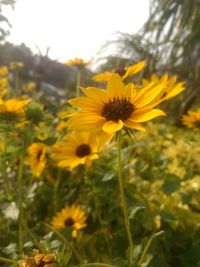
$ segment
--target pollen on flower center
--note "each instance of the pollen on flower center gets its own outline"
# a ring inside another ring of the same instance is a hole
[[[89,145],[87,144],[82,144],[77,147],[75,152],[76,156],[81,158],[90,154],[91,153],[91,149]]]
[[[69,227],[73,226],[74,222],[73,218],[70,217],[66,219],[64,223],[65,225],[65,226]]]
[[[109,121],[111,120],[114,121],[122,120],[123,121],[127,120],[133,112],[134,111],[134,107],[130,100],[126,98],[117,98],[113,97],[115,98],[109,100],[108,102],[104,103],[103,109],[102,110],[101,115]]]

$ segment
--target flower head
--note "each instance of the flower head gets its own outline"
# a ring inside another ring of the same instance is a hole
[[[71,232],[72,237],[76,238],[77,236],[77,231],[85,227],[86,227],[86,222],[85,222],[87,218],[86,219],[85,211],[84,211],[77,205],[73,205],[71,206],[67,206],[57,213],[55,217],[54,216],[51,223],[53,227],[58,228],[71,228],[72,231]]]
[[[16,99],[10,99],[5,101],[1,100],[0,101],[0,119],[2,120],[14,122],[24,119],[25,114],[25,110],[24,110],[26,106],[30,100],[28,99],[24,100]]]
[[[37,252],[35,256],[25,256],[24,259],[19,261],[19,266],[22,267],[55,267],[57,266],[55,262],[55,255],[53,254],[45,254]]]
[[[90,164],[91,162],[99,157],[98,155],[103,146],[103,144],[111,138],[107,135],[103,134],[99,136],[93,135],[87,132],[74,132],[69,134],[64,137],[64,141],[57,142],[57,143],[53,145],[52,150],[52,157],[55,161],[58,167],[64,168],[68,168],[67,167],[72,169],[77,166],[81,164]]]
[[[146,86],[150,83],[153,82],[166,82],[167,84],[167,85],[164,90],[162,96],[161,94],[160,102],[166,101],[176,96],[185,90],[184,82],[178,82],[177,84],[177,76],[172,76],[170,79],[169,76],[166,72],[164,75],[159,78],[157,75],[153,74],[151,77],[150,81],[144,80],[143,81],[143,85]]]
[[[141,122],[145,122],[157,117],[165,114],[162,110],[153,108],[157,105],[167,83],[163,82],[152,82],[140,89],[136,88],[134,84],[130,83],[127,85],[124,84],[121,77],[117,74],[112,74],[112,75],[107,84],[107,90],[91,87],[83,89],[83,92],[86,96],[76,98],[69,101],[70,104],[80,109],[80,110],[68,119],[67,125],[72,129],[97,132],[98,131],[102,131],[108,134],[112,135],[124,127],[128,127],[142,131],[146,130],[141,124]]]
[[[200,107],[198,110],[194,111],[189,111],[187,115],[183,115],[182,117],[182,121],[183,125],[188,126],[186,127],[191,128],[195,130],[199,128],[200,130]]]
[[[122,78],[124,81],[124,79],[133,75],[137,73],[142,70],[145,66],[145,61],[141,61],[136,64],[130,66],[124,69],[117,69],[113,72],[108,72],[97,74],[93,76],[93,80],[100,82],[107,81],[111,78],[112,78],[112,74],[115,73],[119,74]]]
[[[46,156],[46,148],[45,144],[41,143],[34,143],[28,147],[28,150],[29,156],[27,160],[29,165],[30,165],[33,175],[34,175],[37,177],[39,177],[43,171],[45,167],[47,161]]]
[[[85,61],[81,58],[76,57],[76,58],[70,60],[65,63],[65,65],[74,66],[78,68],[79,69],[80,69],[92,63],[90,62],[92,61]]]

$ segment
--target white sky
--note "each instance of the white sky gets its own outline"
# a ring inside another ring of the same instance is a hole
[[[49,56],[59,61],[64,62],[75,57],[80,57],[86,60],[92,59],[106,40],[114,38],[113,34],[118,31],[129,33],[135,33],[140,29],[148,17],[149,13],[149,0],[17,0],[14,11],[9,10],[7,15],[12,25],[11,33],[7,40],[12,43],[19,44],[23,42],[35,52],[38,52],[36,44],[44,54],[48,46],[50,47]]]

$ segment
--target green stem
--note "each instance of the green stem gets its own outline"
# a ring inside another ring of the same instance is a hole
[[[124,187],[122,175],[122,164],[121,147],[121,132],[119,132],[117,138],[118,156],[118,171],[119,185],[121,201],[122,210],[123,210],[124,221],[128,238],[130,247],[130,251],[129,266],[131,266],[132,262],[132,257],[134,249],[134,246],[130,229],[130,225],[126,203],[124,191]]]
[[[115,267],[113,265],[102,263],[89,263],[87,264],[82,264],[78,266],[80,267]]]
[[[79,262],[80,263],[84,262],[83,261],[82,257],[81,256],[78,252],[75,246],[69,242],[67,238],[64,236],[58,231],[48,224],[44,222],[43,221],[43,225],[47,227],[47,228],[53,232],[62,240],[63,240],[66,245],[69,246],[74,253],[74,254]]]
[[[57,175],[55,183],[54,191],[53,196],[53,206],[54,214],[57,210],[57,206],[58,202],[57,204],[58,200],[57,202],[58,198],[58,189],[61,183],[62,173],[62,169],[58,169],[57,171]]]
[[[159,236],[163,234],[165,232],[162,230],[152,235],[148,241],[141,256],[139,261],[138,264],[140,266],[144,260],[144,259],[151,244],[154,239]]]
[[[80,81],[81,75],[80,70],[78,70],[77,75],[76,88],[76,97],[79,97],[80,95]]]
[[[18,263],[14,260],[9,259],[1,257],[0,258],[0,262],[11,263],[17,264]]]
[[[23,254],[23,161],[24,159],[22,155],[21,155],[20,159],[18,175],[18,207],[20,212],[19,215],[18,237],[19,241],[19,250],[20,254]]]

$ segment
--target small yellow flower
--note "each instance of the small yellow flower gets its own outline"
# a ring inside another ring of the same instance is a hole
[[[107,81],[112,78],[113,73],[117,73],[121,76],[123,80],[126,78],[131,76],[137,73],[142,70],[145,66],[145,61],[141,61],[137,63],[124,69],[116,70],[112,72],[108,72],[97,74],[93,76],[93,80],[100,82]]]
[[[76,58],[70,60],[65,63],[65,65],[74,66],[78,68],[79,69],[80,69],[92,63],[90,62],[92,61],[85,61],[81,58],[76,57]]]
[[[24,109],[30,100],[28,99],[24,100],[16,99],[11,99],[4,101],[0,99],[0,119],[7,121],[16,121],[24,119],[25,114],[25,110]]]
[[[23,85],[23,89],[30,91],[37,89],[36,88],[36,83],[32,82],[29,82]]]
[[[8,70],[7,66],[1,66],[0,69],[0,77],[3,77],[8,75]]]
[[[107,84],[107,90],[91,87],[81,89],[86,96],[75,98],[69,101],[71,105],[80,109],[80,110],[68,119],[67,124],[71,129],[82,131],[94,131],[92,132],[102,131],[108,134],[112,135],[124,127],[132,128],[141,131],[145,131],[145,128],[139,123],[148,121],[156,117],[166,115],[161,109],[154,109],[165,89],[166,83],[164,82],[150,83],[141,89],[136,88],[134,84],[130,83],[127,85],[124,84],[121,77],[117,74],[112,74],[112,75]]]
[[[91,135],[90,133],[86,132],[74,132],[76,133],[71,133],[67,135],[64,137],[64,141],[57,142],[57,143],[53,145],[52,150],[52,157],[55,161],[56,162],[58,167],[65,168],[67,167],[72,169],[81,164],[86,164],[86,165],[90,164],[93,160],[98,159],[99,155],[98,155],[103,146],[106,142],[110,140],[110,136],[103,134],[98,136],[96,135]]]
[[[9,65],[9,69],[12,70],[19,69],[24,67],[24,63],[22,62],[10,62]]]
[[[200,130],[200,108],[195,111],[189,111],[187,115],[183,115],[182,117],[182,121],[183,125],[188,126],[186,127],[191,128],[195,130],[199,128]]]
[[[57,213],[55,217],[53,217],[52,222],[51,221],[52,226],[59,229],[60,228],[71,228],[71,233],[72,237],[76,238],[78,230],[79,230],[86,227],[86,219],[85,211],[80,208],[80,206],[76,205],[70,205],[72,206],[67,206]]]
[[[29,165],[30,165],[32,172],[34,176],[39,177],[43,171],[46,165],[47,160],[46,157],[46,148],[45,144],[41,143],[33,143],[32,145],[28,147],[28,150],[29,156],[27,160]]]
[[[38,253],[34,256],[25,256],[24,259],[19,261],[19,266],[22,267],[55,267],[57,266],[55,262],[55,255],[53,254],[45,254],[37,252]]]

